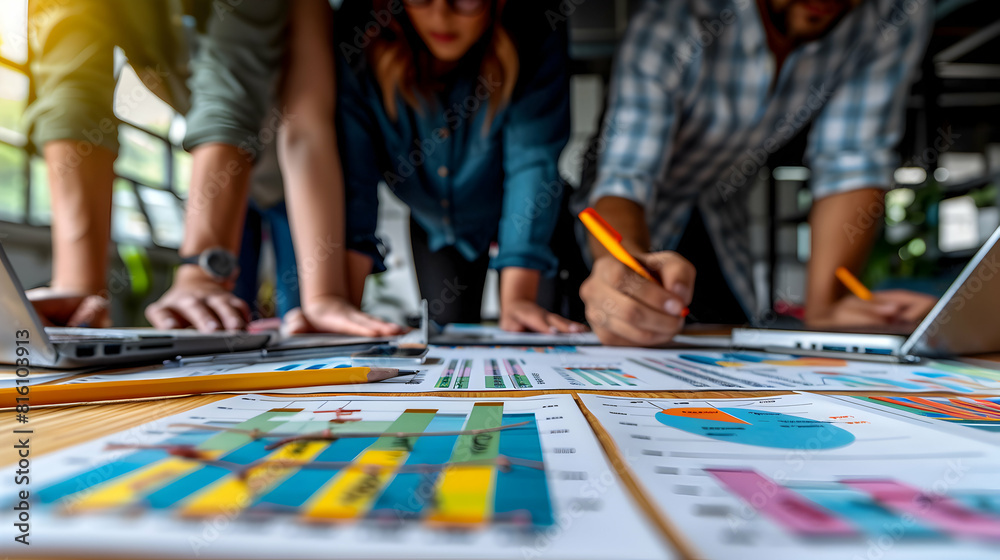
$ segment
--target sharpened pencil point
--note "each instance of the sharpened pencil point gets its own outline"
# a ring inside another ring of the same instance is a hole
[[[371,368],[367,376],[369,382],[377,382],[396,377],[400,373],[398,369],[394,368]]]

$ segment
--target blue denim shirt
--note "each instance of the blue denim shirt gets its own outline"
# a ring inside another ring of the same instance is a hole
[[[551,275],[558,262],[549,245],[559,212],[562,192],[557,166],[559,156],[569,138],[569,92],[565,30],[547,32],[544,37],[512,35],[519,46],[520,71],[511,101],[495,117],[487,130],[483,130],[490,92],[499,96],[498,82],[480,74],[478,60],[456,70],[457,77],[433,100],[427,100],[419,111],[397,98],[397,120],[392,120],[385,111],[380,88],[363,55],[338,50],[337,123],[347,199],[348,245],[373,257],[376,271],[384,270],[375,235],[378,205],[377,186],[382,180],[410,208],[413,218],[427,231],[431,251],[452,245],[470,262],[485,253],[495,238],[500,250],[490,264],[494,268],[513,266],[535,269]]]

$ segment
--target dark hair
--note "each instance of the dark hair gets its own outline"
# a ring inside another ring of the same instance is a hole
[[[370,63],[382,91],[382,99],[387,114],[394,120],[398,117],[396,107],[396,95],[400,96],[411,107],[420,110],[420,96],[429,97],[433,87],[430,68],[433,57],[414,29],[405,11],[400,11],[373,40],[372,47],[368,49]],[[483,38],[484,45],[480,67],[481,74],[499,82],[499,95],[491,95],[487,105],[488,110],[484,126],[485,131],[495,115],[510,99],[518,76],[519,60],[515,45],[510,35],[501,22],[501,16],[507,0],[493,0],[490,8],[492,21]],[[401,0],[373,0],[375,11],[389,11],[390,4]]]

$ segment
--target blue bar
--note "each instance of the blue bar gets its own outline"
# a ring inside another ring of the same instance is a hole
[[[68,479],[50,486],[39,491],[35,494],[41,503],[51,503],[59,500],[71,494],[85,490],[141,468],[152,464],[169,456],[165,450],[154,449],[152,450],[142,450],[128,455],[116,461],[108,463],[73,476]],[[216,434],[214,431],[196,430],[178,434],[164,441],[164,445],[186,445],[197,446]]]
[[[517,512],[522,512],[528,515],[533,526],[548,526],[553,524],[554,520],[545,471],[523,466],[512,466],[509,472],[497,471],[494,507],[495,514],[507,514]],[[499,453],[504,456],[542,462],[543,456],[534,413],[504,414],[502,422],[505,425],[528,421],[528,425],[502,431],[499,446]]]
[[[958,491],[953,497],[959,502],[969,508],[989,515],[1000,516],[1000,494],[995,491],[991,494],[984,493],[976,494],[978,493]]]
[[[725,359],[735,361],[743,361],[753,363],[760,363],[764,362],[766,358],[747,354],[739,353],[724,353],[723,356]]]
[[[154,509],[168,508],[233,472],[219,466],[205,465],[152,492],[144,498],[147,505]],[[247,464],[264,458],[273,452],[264,449],[272,441],[266,440],[257,440],[248,443],[221,457],[220,460],[241,464]]]
[[[300,367],[302,365],[300,364],[292,364],[284,366],[277,368],[276,367],[276,371],[289,371],[294,370]]]
[[[158,449],[144,450],[133,453],[117,461],[105,464],[73,476],[65,481],[54,484],[35,493],[40,503],[52,503],[72,494],[83,491],[161,460],[169,456],[166,451]]]
[[[338,473],[340,469],[301,469],[264,495],[253,506],[267,505],[292,508],[301,507],[313,494],[319,490]],[[364,450],[375,442],[378,438],[348,438],[335,441],[315,458],[314,462],[335,462],[350,461],[354,459]]]
[[[884,508],[873,500],[869,495],[840,484],[833,483],[828,485],[802,485],[788,484],[786,487],[832,512],[868,535],[877,536],[887,534],[896,538],[939,538],[943,535],[929,527],[914,520],[903,521],[899,514]]]
[[[718,366],[718,360],[715,358],[697,355],[685,354],[680,354],[679,357],[688,361],[700,364],[714,366]]]
[[[407,517],[414,517],[424,509],[431,505],[430,501],[435,494],[434,487],[440,472],[430,474],[418,473],[401,473],[396,475],[373,506],[372,514],[387,510],[400,515],[413,514]],[[418,438],[405,464],[440,464],[448,462],[459,436],[435,436]],[[467,419],[467,415],[450,415],[438,414],[432,420],[424,432],[458,431],[462,430]]]

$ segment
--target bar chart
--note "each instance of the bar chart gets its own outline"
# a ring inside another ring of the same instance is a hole
[[[347,557],[406,557],[417,547],[436,558],[514,558],[541,550],[552,557],[597,560],[615,556],[624,550],[620,542],[590,537],[611,529],[624,540],[628,557],[642,560],[669,557],[663,541],[621,486],[575,401],[570,394],[506,399],[343,397],[289,397],[240,395],[45,456],[38,464],[31,499],[34,547],[42,551],[101,551],[113,540],[117,552],[134,557],[151,549],[169,557],[248,558],[327,558],[331,549]],[[1,521],[7,523],[18,496],[0,491]],[[456,383],[472,369],[471,361],[445,364]]]

